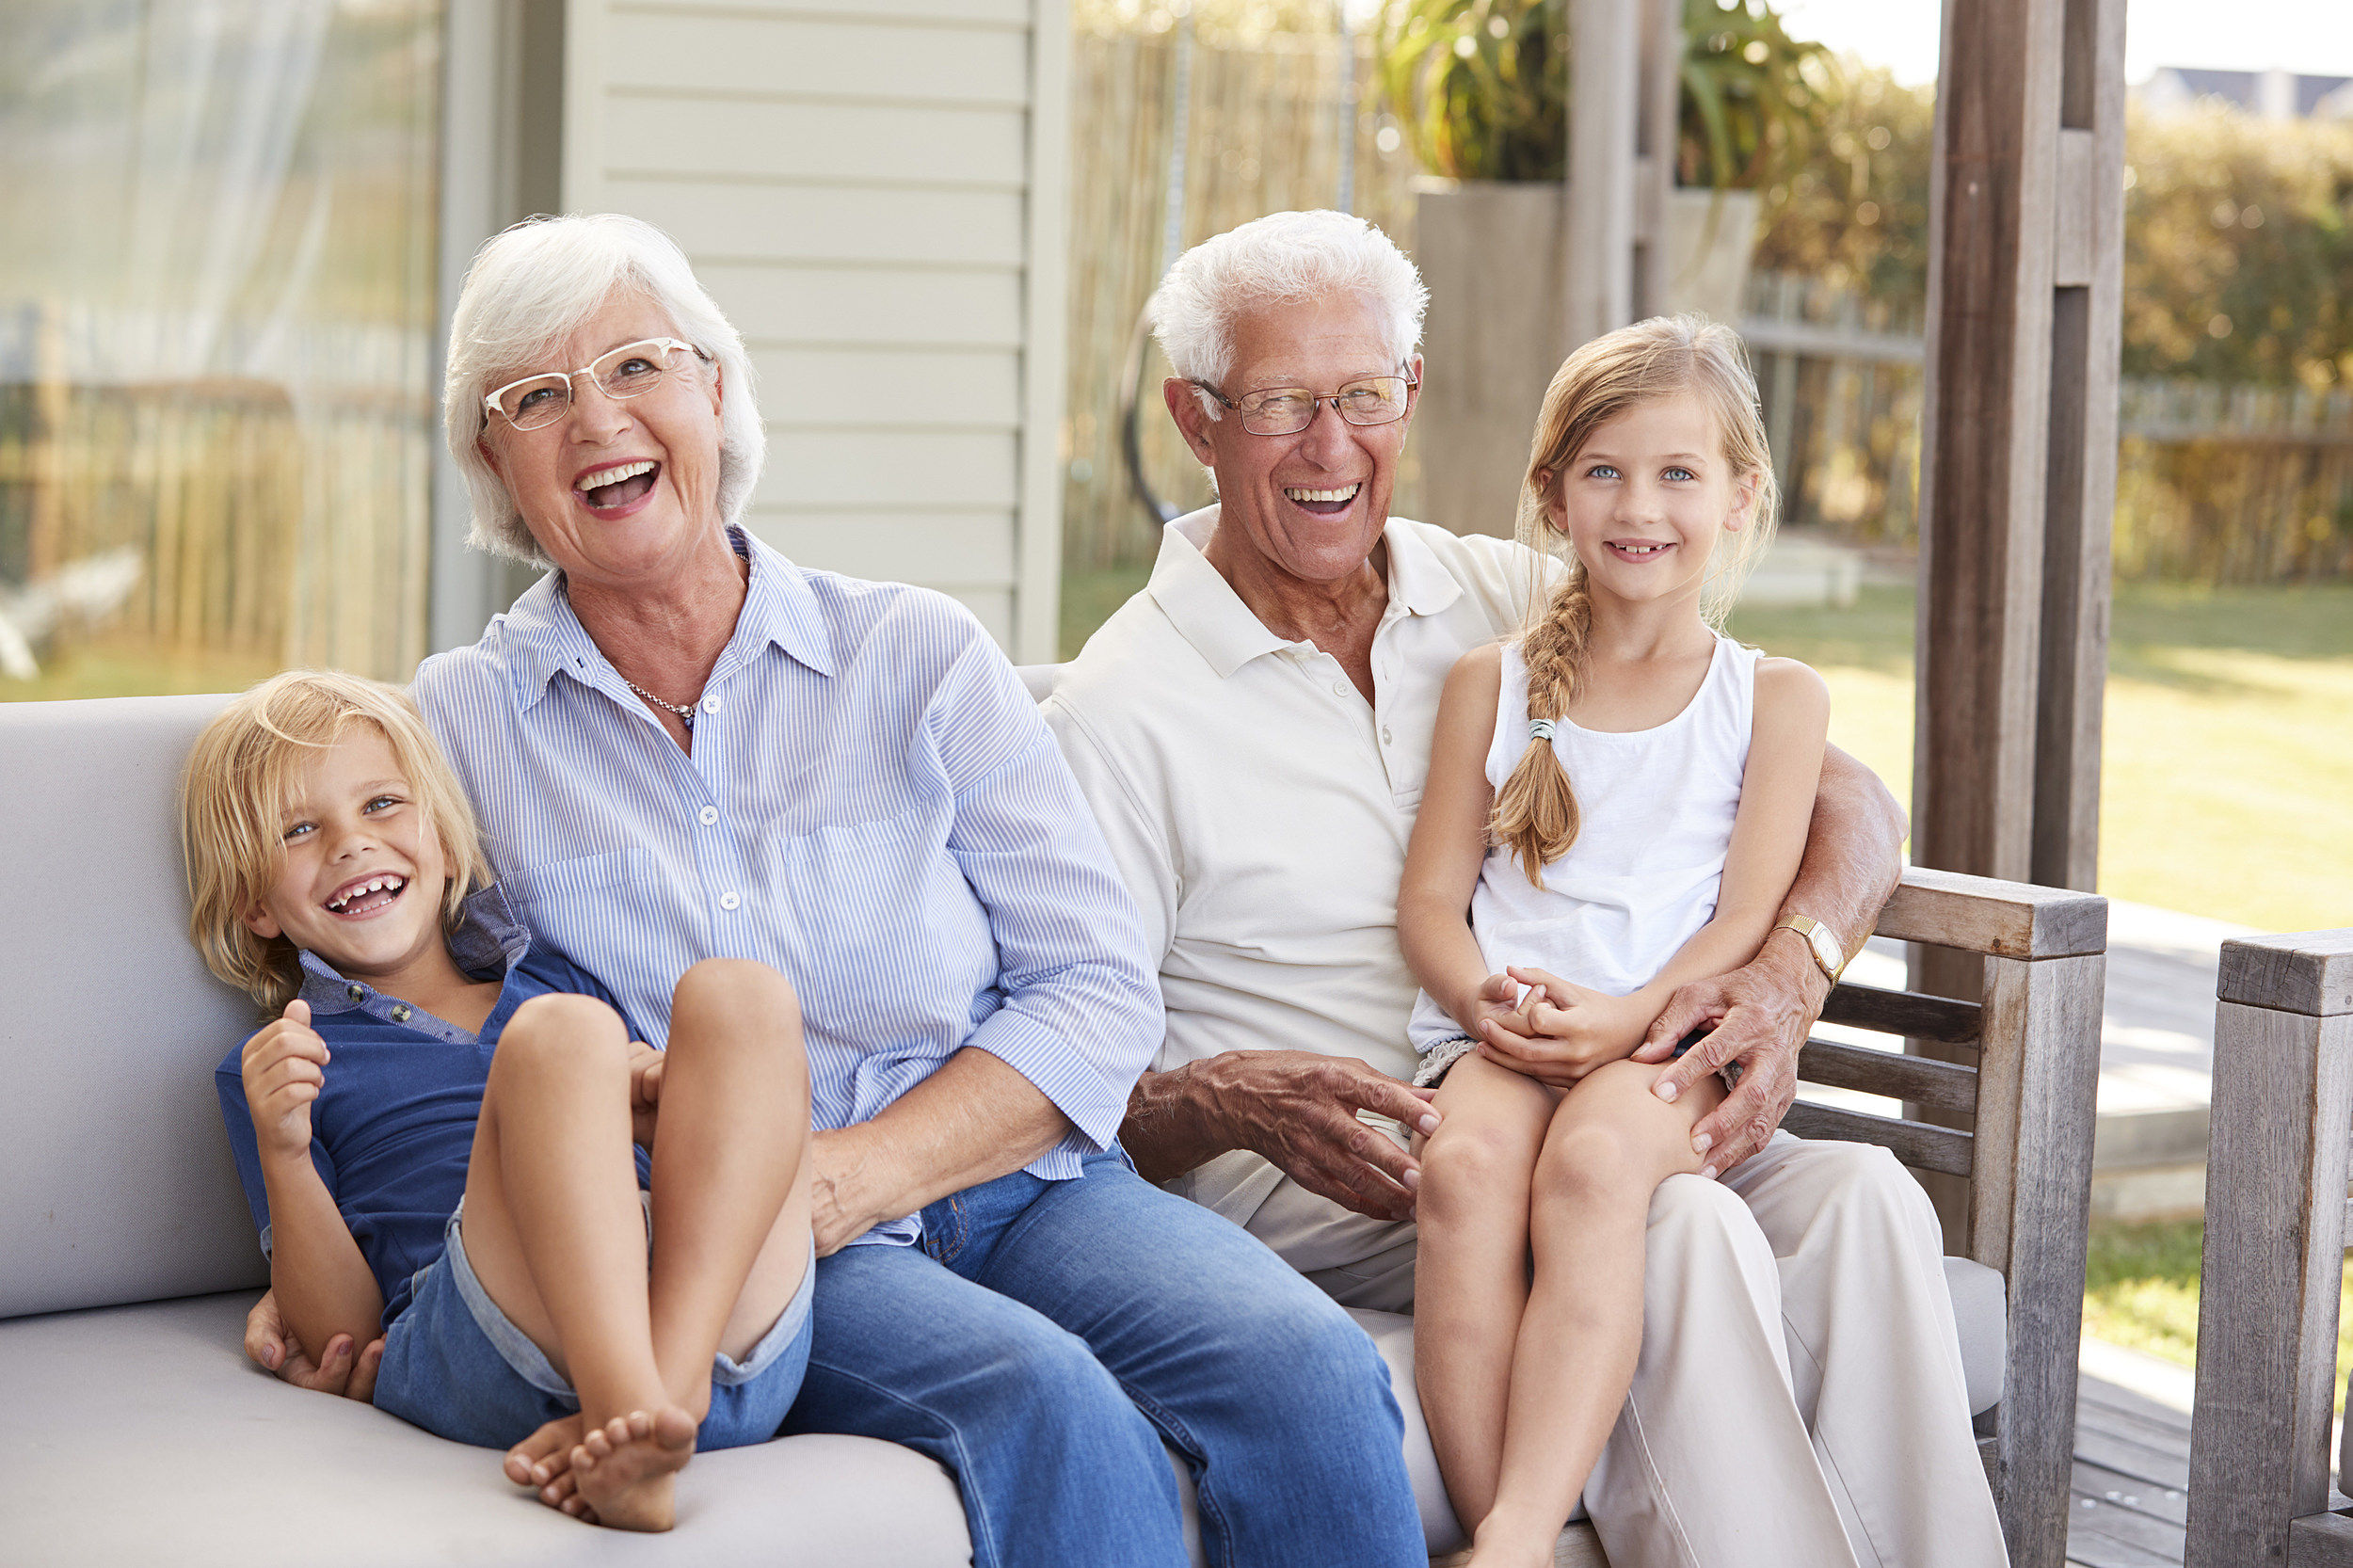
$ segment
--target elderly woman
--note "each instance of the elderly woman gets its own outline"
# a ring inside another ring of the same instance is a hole
[[[599,977],[658,1044],[677,976],[706,956],[757,958],[789,977],[804,1008],[815,1123],[816,1327],[807,1380],[784,1430],[867,1434],[920,1448],[957,1476],[978,1564],[1185,1561],[1166,1442],[1194,1469],[1212,1560],[1365,1565],[1425,1560],[1401,1450],[1401,1418],[1377,1353],[1339,1309],[1241,1230],[1139,1179],[1114,1141],[1132,1083],[1162,1036],[1162,1010],[1137,915],[1052,739],[1011,668],[971,616],[939,594],[801,569],[737,526],[762,467],[763,431],[743,344],[670,240],[638,220],[610,216],[535,221],[492,239],[472,266],[454,320],[445,402],[448,443],[474,495],[474,544],[553,568],[471,647],[427,660],[414,692],[481,812],[493,869],[532,930]],[[266,1304],[249,1341],[272,1343]]]

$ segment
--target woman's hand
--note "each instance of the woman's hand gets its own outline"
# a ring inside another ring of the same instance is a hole
[[[334,1335],[318,1360],[312,1361],[280,1315],[275,1290],[265,1292],[249,1312],[243,1346],[248,1357],[283,1381],[302,1388],[370,1402],[386,1342],[380,1337],[359,1349],[350,1335]]]
[[[1638,998],[1618,998],[1580,986],[1542,969],[1511,966],[1504,976],[1511,984],[1530,986],[1533,993],[1519,1010],[1519,1027],[1501,1017],[1481,1018],[1481,1054],[1488,1060],[1555,1087],[1568,1087],[1600,1065],[1627,1057],[1641,1042],[1654,1013]]]
[[[663,1052],[643,1042],[632,1041],[629,1048],[632,1092],[631,1103],[632,1140],[636,1144],[650,1149],[654,1142],[665,1058]]]

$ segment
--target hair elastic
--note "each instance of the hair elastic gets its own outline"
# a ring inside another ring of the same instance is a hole
[[[1555,721],[1547,719],[1531,719],[1529,724],[1529,735],[1531,743],[1540,740],[1550,742],[1556,736],[1556,728]]]

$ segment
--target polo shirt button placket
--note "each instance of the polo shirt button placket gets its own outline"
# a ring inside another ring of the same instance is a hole
[[[390,1010],[392,1020],[399,1023],[408,1023],[412,1016],[412,1010],[406,1004],[394,1004]]]
[[[367,987],[357,984],[350,984],[345,990],[349,1000],[356,1002],[363,1000],[367,994]]]

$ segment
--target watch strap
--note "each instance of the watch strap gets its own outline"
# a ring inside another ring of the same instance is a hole
[[[1792,915],[1778,921],[1772,930],[1788,929],[1800,935],[1805,941],[1809,954],[1833,984],[1837,984],[1849,958],[1834,935],[1821,922],[1804,915]],[[1825,945],[1839,956],[1834,963],[1826,957],[1822,950]]]

